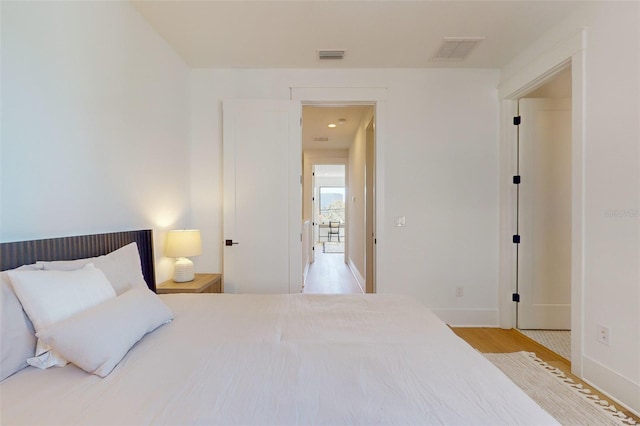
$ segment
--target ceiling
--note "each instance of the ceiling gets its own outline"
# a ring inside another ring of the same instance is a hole
[[[311,106],[303,106],[302,146],[303,150],[334,149],[348,149],[361,122],[373,107],[371,106],[355,106],[333,107]],[[327,140],[317,141],[313,139],[318,138],[326,138]],[[335,128],[329,128],[328,124],[336,124]]]
[[[560,0],[437,1],[425,0],[408,1],[398,0],[225,0],[129,0],[150,24],[175,50],[191,68],[423,68],[446,67],[501,68],[517,55],[519,49],[531,43],[574,10],[579,2]],[[358,125],[370,107],[307,107],[303,108],[303,149],[348,149]],[[463,61],[437,61],[432,58],[444,40],[449,37],[482,38],[476,49]],[[346,49],[344,60],[318,60],[318,49]],[[333,130],[326,127],[331,121],[338,125]],[[314,141],[317,137],[330,139],[322,142]],[[345,118],[344,124],[339,124],[339,118]]]
[[[500,68],[516,55],[520,48],[531,43],[575,8],[577,2],[533,0],[490,1],[474,0],[469,1],[335,0],[254,1],[236,0],[131,0],[135,7],[151,25],[175,50],[191,68],[345,68],[464,67]],[[445,37],[485,37],[465,61],[434,61],[432,57]],[[317,49],[347,49],[344,60],[318,61]]]

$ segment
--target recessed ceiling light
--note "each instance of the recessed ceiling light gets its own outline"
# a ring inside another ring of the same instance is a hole
[[[336,126],[336,124],[332,123],[327,126],[330,128],[335,128]]]
[[[338,120],[338,124],[342,125],[342,124],[346,123],[347,120],[343,118],[341,118]]]

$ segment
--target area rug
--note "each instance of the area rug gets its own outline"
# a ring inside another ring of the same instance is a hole
[[[344,242],[324,242],[323,245],[323,252],[326,253],[344,253]]]
[[[530,352],[517,352],[501,354],[482,354],[501,370],[539,405],[563,425],[636,425],[635,420],[627,416],[613,405],[595,395],[588,389],[570,379],[560,370],[546,363]]]
[[[567,330],[518,330],[518,331],[568,360],[571,360],[571,331]]]

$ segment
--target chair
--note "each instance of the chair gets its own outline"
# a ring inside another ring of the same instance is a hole
[[[332,241],[331,240],[332,235],[337,235],[338,241],[339,243],[340,241],[340,222],[336,222],[330,221],[329,222],[328,241]]]

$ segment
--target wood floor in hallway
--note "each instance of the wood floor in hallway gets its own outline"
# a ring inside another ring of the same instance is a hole
[[[323,253],[321,244],[316,246],[315,251],[315,262],[310,265],[303,292],[309,294],[362,294],[363,291],[349,268],[344,262],[344,253]]]

